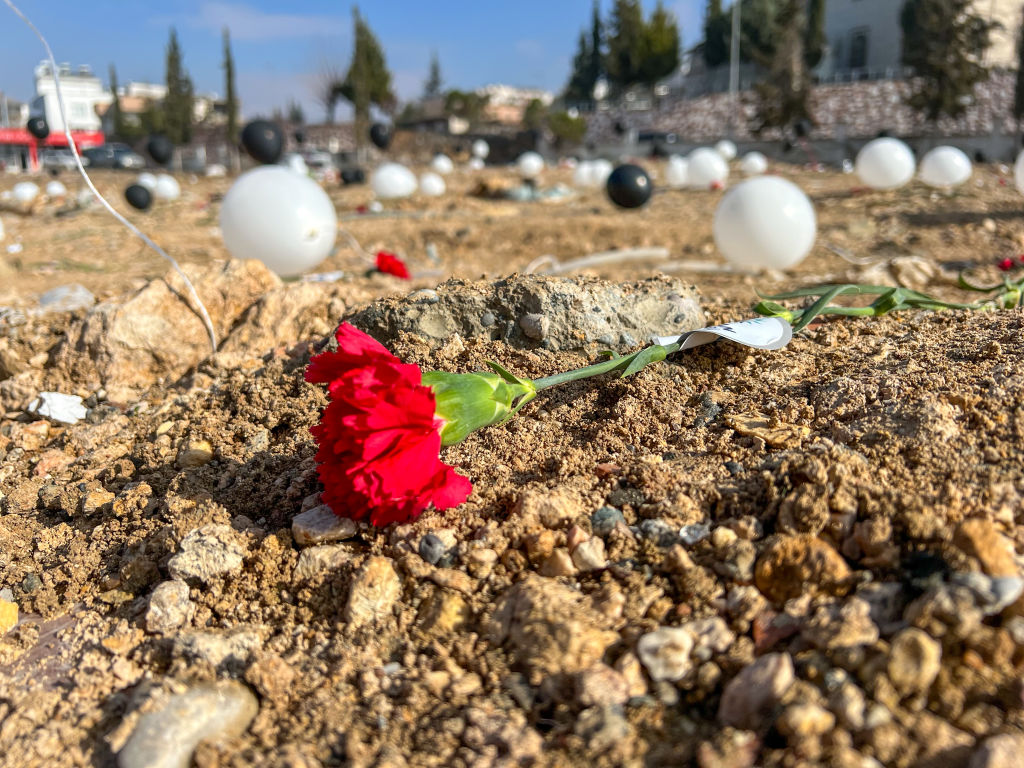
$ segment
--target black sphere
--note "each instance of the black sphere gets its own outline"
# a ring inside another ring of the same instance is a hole
[[[608,178],[606,186],[607,193],[612,202],[623,208],[637,208],[643,205],[650,199],[653,189],[651,180],[647,173],[639,166],[631,164],[624,164],[614,169]]]
[[[879,130],[876,135],[876,138],[886,138],[891,137],[891,132],[886,129]]]
[[[341,171],[340,177],[343,184],[346,185],[360,184],[365,182],[365,173],[362,168],[354,167],[356,168],[346,168]]]
[[[126,188],[125,193],[125,197],[128,203],[133,207],[139,210],[146,210],[152,205],[152,196],[149,189],[144,186],[137,184],[133,184]]]
[[[160,165],[164,165],[169,162],[173,154],[174,147],[172,142],[165,136],[161,134],[155,134],[149,137],[147,144],[147,150],[149,154],[156,163]]]
[[[627,132],[627,128],[625,124],[621,121],[615,121],[613,128],[616,134],[621,136]]]
[[[787,153],[791,152],[794,148],[794,143],[787,138],[783,143],[783,153]]]
[[[255,120],[248,123],[244,128],[241,135],[241,141],[244,148],[251,157],[262,164],[273,164],[278,162],[281,157],[284,143],[282,132],[278,126],[266,120]]]
[[[798,120],[794,127],[794,132],[797,137],[804,138],[808,136],[812,128],[811,122],[805,119]]]
[[[36,139],[43,140],[47,138],[50,132],[48,124],[45,118],[36,116],[29,119],[27,123],[27,129]]]
[[[393,130],[391,125],[383,123],[374,123],[371,127],[369,133],[371,140],[375,146],[381,149],[387,149],[391,143],[393,136]]]
[[[974,152],[974,158],[975,162],[979,164],[983,164],[988,162],[987,156],[984,151],[979,149]]]
[[[293,137],[296,143],[300,145],[304,144],[305,140],[305,132],[301,130],[297,130],[293,132]]]

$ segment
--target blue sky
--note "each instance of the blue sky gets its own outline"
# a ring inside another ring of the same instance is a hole
[[[296,2],[187,0],[155,3],[124,0],[94,0],[88,3],[66,0],[13,0],[47,37],[58,61],[90,65],[106,81],[109,64],[115,64],[120,81],[164,82],[164,52],[170,26],[177,28],[186,66],[199,92],[223,92],[220,34],[223,26],[230,28],[243,114],[267,113],[294,98],[304,106],[308,120],[319,121],[324,115],[313,94],[318,72],[328,65],[345,71],[351,52],[351,3],[323,0]],[[500,3],[487,0],[364,0],[359,8],[383,44],[399,98],[408,99],[420,93],[432,50],[438,52],[446,87],[472,88],[495,82],[560,90],[566,81],[579,30],[589,24],[591,0],[518,0]],[[5,5],[0,3],[0,91],[24,101],[34,94],[32,69],[44,56],[39,42]],[[664,0],[677,17],[687,46],[698,39],[706,0]],[[642,0],[649,13],[656,0]],[[600,0],[605,14],[612,0]]]

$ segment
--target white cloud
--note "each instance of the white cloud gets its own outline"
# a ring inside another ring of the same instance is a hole
[[[201,5],[198,15],[188,20],[191,25],[219,32],[223,28],[227,26],[234,40],[266,40],[348,34],[350,24],[344,18],[325,15],[305,15],[282,13],[268,13],[241,3],[217,2],[206,2]]]

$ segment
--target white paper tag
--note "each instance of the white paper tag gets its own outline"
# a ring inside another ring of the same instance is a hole
[[[743,321],[694,330],[678,336],[655,337],[652,341],[663,346],[681,341],[681,350],[690,349],[722,338],[751,347],[768,350],[777,350],[787,345],[792,338],[792,326],[785,320],[778,317],[761,317]]]

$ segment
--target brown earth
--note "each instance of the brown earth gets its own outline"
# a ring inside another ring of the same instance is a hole
[[[326,399],[301,378],[308,357],[337,322],[375,300],[406,294],[409,283],[370,273],[359,256],[343,246],[318,269],[345,271],[339,283],[285,283],[252,265],[229,264],[214,227],[226,180],[184,180],[181,200],[132,217],[196,274],[224,341],[219,354],[192,366],[180,350],[202,338],[202,327],[161,279],[167,267],[97,209],[56,216],[50,206],[25,215],[0,211],[15,254],[0,253],[0,305],[21,310],[0,316],[0,590],[0,726],[0,766],[113,765],[147,712],[160,712],[169,697],[216,680],[238,680],[258,698],[258,713],[195,749],[196,766],[906,766],[1011,766],[1024,749],[1024,462],[1024,317],[1020,311],[915,313],[818,323],[779,352],[720,344],[699,348],[626,379],[578,382],[543,394],[507,425],[487,428],[442,454],[475,484],[462,507],[385,529],[352,528],[315,547],[293,532],[292,519],[319,504],[310,428]],[[962,300],[955,275],[969,261],[996,279],[995,262],[1024,250],[1024,202],[993,168],[980,168],[965,191],[950,198],[917,186],[895,193],[851,193],[852,177],[784,169],[813,196],[819,216],[819,246],[793,273],[752,276],[694,271],[682,261],[714,261],[710,218],[721,192],[664,192],[639,212],[616,212],[597,192],[559,203],[511,203],[469,197],[472,180],[456,174],[446,198],[389,203],[382,215],[356,215],[368,189],[331,190],[344,226],[368,249],[402,252],[417,276],[411,289],[431,288],[447,277],[494,280],[548,253],[563,261],[612,248],[666,246],[671,260],[607,265],[583,272],[618,282],[663,272],[694,282],[712,323],[750,316],[755,285],[769,291],[825,281],[893,282]],[[83,312],[36,316],[31,311],[41,290],[72,282],[175,324],[160,348],[104,357],[113,337],[83,324]],[[422,339],[404,334],[388,344],[404,360],[429,368],[469,372],[492,360],[533,379],[591,361],[585,353],[513,348],[493,339],[459,339],[435,351]],[[91,410],[86,420],[70,428],[35,419],[24,407],[42,389],[82,395]],[[440,560],[422,556],[430,532],[444,545]],[[114,198],[125,178],[106,173],[99,185]],[[170,618],[155,610],[177,588],[181,593]],[[844,261],[825,242],[866,263]]]

